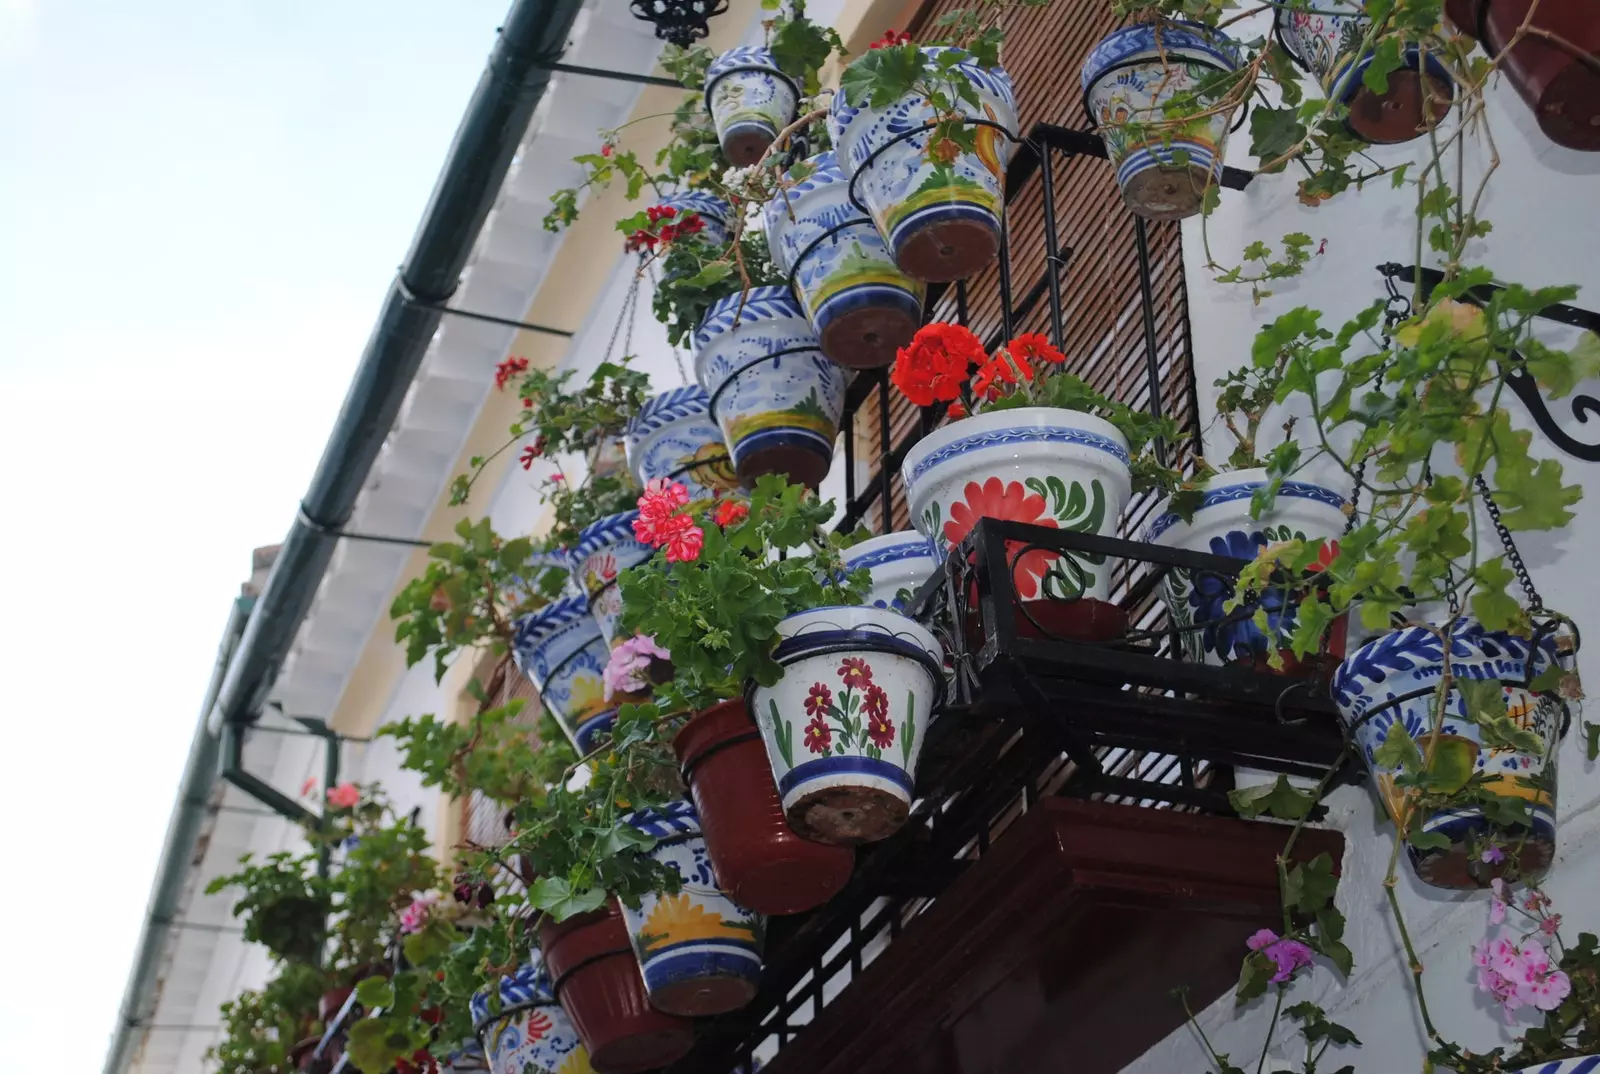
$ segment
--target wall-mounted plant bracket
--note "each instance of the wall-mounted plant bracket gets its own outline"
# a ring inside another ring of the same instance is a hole
[[[1517,367],[1507,374],[1506,383],[1524,404],[1541,431],[1563,452],[1585,462],[1600,462],[1600,443],[1588,444],[1572,436],[1557,420],[1534,378],[1524,369],[1522,356],[1513,352],[1513,360]],[[1444,273],[1434,269],[1403,265],[1391,262],[1378,266],[1379,273],[1388,278],[1419,285],[1425,298],[1444,280]],[[1537,315],[1541,318],[1574,327],[1600,333],[1600,313],[1563,304],[1544,307]],[[1570,400],[1572,416],[1587,426],[1591,417],[1600,418],[1600,399],[1584,394],[1574,394]],[[1501,287],[1488,284],[1470,289],[1461,297],[1478,305],[1486,304]]]

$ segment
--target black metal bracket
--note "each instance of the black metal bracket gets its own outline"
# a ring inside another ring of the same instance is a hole
[[[589,67],[561,62],[557,59],[540,57],[531,61],[534,66],[557,72],[651,86],[657,86],[687,91],[679,81],[671,78]]]
[[[418,297],[410,290],[403,278],[397,276],[395,284],[404,302],[411,306],[461,318],[499,325],[562,338],[572,338],[575,332],[478,312],[465,310],[449,306],[443,301],[435,302]]]

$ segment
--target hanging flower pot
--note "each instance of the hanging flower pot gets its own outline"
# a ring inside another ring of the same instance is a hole
[[[621,571],[648,560],[654,550],[636,538],[632,526],[638,511],[629,511],[601,518],[580,531],[579,538],[570,555],[571,569],[587,596],[588,610],[595,620],[607,646],[614,644],[622,609],[617,579]]]
[[[742,1008],[754,998],[760,983],[765,922],[761,915],[743,908],[719,890],[694,807],[685,801],[658,811],[635,812],[624,817],[625,823],[658,840],[648,855],[678,874],[684,884],[678,893],[644,896],[638,911],[622,905],[622,912],[652,1005],[663,1012],[687,1017],[710,1016]]]
[[[1600,1074],[1600,1053],[1589,1056],[1572,1058],[1550,1062],[1542,1062],[1509,1074]]]
[[[469,1002],[474,1030],[486,1056],[490,1074],[577,1074],[587,1074],[592,1069],[585,1049],[569,1017],[557,1001],[538,950],[511,975],[499,979],[499,1010],[491,1014],[488,991],[475,994]]]
[[[845,845],[882,840],[904,824],[913,795],[917,760],[931,715],[943,704],[945,689],[942,649],[927,628],[893,611],[868,607],[826,607],[792,615],[781,621],[775,658],[784,668],[783,678],[770,688],[754,684],[747,690],[790,826],[807,838]]]
[[[1114,535],[1131,490],[1127,441],[1112,424],[1093,415],[1059,408],[1025,407],[981,413],[949,424],[914,444],[901,465],[912,518],[918,529],[932,539],[941,558],[970,533],[980,518],[989,517],[1108,536]],[[1017,548],[1011,576],[1019,599],[1018,627],[1028,633],[1095,640],[1124,633],[1127,617],[1107,600],[1112,566],[1100,555]]]
[[[1359,48],[1371,24],[1361,3],[1351,0],[1319,1],[1316,11],[1275,9],[1275,30],[1286,52],[1301,67],[1314,76],[1326,95],[1348,107],[1347,126],[1355,136],[1371,144],[1398,144],[1417,138],[1447,115],[1454,96],[1454,83],[1442,62],[1431,52],[1425,54],[1415,43],[1408,44],[1400,59],[1402,67],[1387,74],[1388,91],[1379,95],[1364,84],[1363,77],[1374,55]]]
[[[589,612],[587,595],[567,596],[517,621],[512,654],[518,670],[532,682],[546,706],[581,753],[587,753],[602,725],[608,730],[615,713],[605,697],[602,673],[610,652],[596,620]]]
[[[1189,522],[1170,512],[1160,513],[1147,529],[1144,541],[1163,546],[1253,561],[1268,544],[1292,539],[1325,544],[1323,564],[1330,562],[1347,524],[1344,497],[1332,490],[1309,482],[1284,481],[1272,509],[1259,519],[1251,519],[1252,495],[1268,483],[1266,469],[1254,468],[1219,475],[1208,480],[1203,498]],[[1253,607],[1228,612],[1225,605],[1234,594],[1235,579],[1174,569],[1166,573],[1162,596],[1181,638],[1185,655],[1192,661],[1217,665],[1238,661],[1265,668],[1269,639],[1253,621]],[[1285,633],[1292,631],[1299,594],[1287,596],[1279,590],[1262,594],[1258,606],[1267,612],[1269,620]],[[1336,659],[1343,655],[1343,617],[1335,626],[1329,655]]]
[[[1458,29],[1478,39],[1489,56],[1499,58],[1499,68],[1533,111],[1544,134],[1559,146],[1582,151],[1600,151],[1600,34],[1600,20],[1589,0],[1536,0],[1504,0],[1446,0],[1445,12]],[[1527,33],[1502,58],[1500,54],[1526,22],[1533,32]]]
[[[1466,703],[1460,689],[1452,689],[1435,751],[1435,766],[1442,772],[1458,772],[1463,785],[1473,775],[1483,776],[1487,791],[1525,802],[1533,820],[1532,831],[1520,842],[1522,875],[1536,879],[1549,867],[1555,845],[1555,754],[1564,706],[1556,697],[1535,693],[1524,686],[1555,665],[1555,641],[1546,637],[1529,667],[1530,640],[1506,633],[1486,631],[1475,619],[1457,619],[1451,638],[1450,673],[1455,680],[1498,680],[1503,684],[1507,714],[1518,728],[1543,736],[1545,750],[1539,754],[1484,746],[1479,726],[1466,718]],[[1334,675],[1333,694],[1342,716],[1374,777],[1376,788],[1392,818],[1397,819],[1405,801],[1395,778],[1403,770],[1380,763],[1376,756],[1392,726],[1400,725],[1425,753],[1433,736],[1437,709],[1436,689],[1444,673],[1442,639],[1427,627],[1411,627],[1380,636],[1347,656]],[[1428,884],[1449,888],[1477,888],[1488,878],[1474,846],[1491,828],[1480,807],[1460,804],[1429,815],[1412,830],[1449,839],[1449,848],[1408,849],[1417,876]]]
[[[710,409],[720,426],[740,481],[749,486],[762,474],[781,473],[791,481],[817,488],[830,468],[847,386],[845,374],[822,355],[815,335],[796,299],[782,286],[753,287],[746,295],[731,295],[712,305],[695,334],[696,377],[710,397]]]
[[[714,59],[707,70],[705,100],[724,154],[734,167],[755,165],[780,132],[797,119],[798,87],[779,69],[770,52],[759,46],[740,46],[722,53]]]
[[[832,360],[849,368],[877,368],[892,362],[898,349],[910,341],[920,324],[925,287],[901,271],[871,219],[849,201],[849,183],[831,151],[804,162],[809,173],[765,207],[767,235],[775,266],[789,276],[819,338],[822,351]]]
[[[726,202],[709,193],[702,191],[683,191],[666,195],[658,202],[658,206],[674,210],[672,219],[680,222],[691,214],[698,216],[701,222],[698,233],[702,239],[718,247],[725,247],[731,241],[730,210]]]
[[[698,714],[676,734],[673,746],[691,793],[718,887],[741,906],[772,916],[799,913],[826,903],[846,885],[853,871],[854,853],[849,848],[821,844],[800,837],[788,825],[761,740],[742,698],[724,702]]]
[[[946,140],[936,155],[929,152],[936,112],[926,97],[911,93],[882,108],[847,104],[843,94],[835,94],[829,123],[840,165],[849,178],[857,200],[867,209],[893,252],[895,262],[907,275],[926,282],[947,282],[972,276],[991,262],[999,251],[1004,195],[1004,175],[1019,125],[1011,79],[1001,67],[986,69],[969,59],[954,67],[948,78],[965,78],[976,92],[978,104],[957,100],[957,109],[977,125],[975,150],[967,151]],[[924,47],[922,55],[932,59],[947,49]]]
[[[872,538],[845,549],[841,556],[847,570],[867,569],[872,577],[865,600],[868,605],[904,613],[906,607],[901,593],[913,595],[944,565],[931,540],[920,532],[903,531]]]
[[[1165,119],[1164,106],[1222,72],[1234,70],[1238,65],[1234,42],[1224,34],[1195,23],[1164,19],[1156,23],[1127,26],[1107,35],[1090,53],[1081,71],[1081,85],[1090,122],[1098,125],[1126,205],[1135,215],[1158,220],[1178,220],[1200,212],[1204,190],[1221,179],[1229,118],[1226,114],[1207,116],[1176,126]]]
[[[540,925],[540,942],[554,993],[577,1031],[596,1074],[635,1074],[674,1062],[693,1047],[693,1022],[658,1010],[651,1006],[620,910],[614,905],[558,923],[546,917]]]
[[[710,410],[708,393],[698,386],[686,386],[657,395],[646,401],[627,428],[626,437],[630,470],[641,488],[657,478],[684,483],[692,504],[700,504],[740,487],[726,444]]]

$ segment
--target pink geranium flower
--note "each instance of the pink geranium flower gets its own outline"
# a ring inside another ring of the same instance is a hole
[[[650,665],[652,659],[671,660],[671,654],[657,643],[653,636],[641,634],[620,643],[612,652],[602,675],[605,689],[605,696],[608,700],[616,693],[635,693],[643,690],[649,685],[644,676]]]
[[[1276,971],[1270,979],[1271,983],[1284,983],[1290,980],[1296,970],[1311,965],[1313,953],[1309,946],[1299,941],[1279,938],[1271,929],[1261,929],[1247,940],[1247,947],[1262,954],[1274,964]]]
[[[1571,981],[1562,970],[1552,968],[1548,953],[1537,938],[1527,938],[1519,944],[1508,934],[1502,933],[1494,939],[1485,938],[1473,947],[1479,989],[1492,996],[1503,1009],[1508,1023],[1513,1021],[1514,1012],[1528,1005],[1542,1011],[1556,1010],[1571,992]]]
[[[427,922],[433,906],[440,897],[438,892],[431,891],[423,893],[414,893],[412,901],[400,915],[399,924],[400,932],[408,934],[420,931]]]
[[[361,796],[358,786],[351,782],[344,782],[328,790],[326,798],[331,806],[342,809],[350,809],[359,804]]]

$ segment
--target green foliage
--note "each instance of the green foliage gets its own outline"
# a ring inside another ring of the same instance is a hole
[[[1316,795],[1295,788],[1284,775],[1279,775],[1274,783],[1228,792],[1229,802],[1241,817],[1252,819],[1265,815],[1287,820],[1301,820],[1308,816],[1317,803]]]
[[[676,346],[687,346],[710,306],[721,300],[744,292],[749,288],[786,284],[786,278],[772,263],[763,233],[745,231],[735,245],[725,251],[703,242],[673,242],[662,260],[662,275],[653,299],[653,309],[658,320],[666,326],[669,342]],[[619,228],[636,221],[631,219],[619,223]]]
[[[533,437],[541,452],[592,452],[601,446],[603,440],[619,438],[650,394],[649,376],[631,367],[631,356],[624,356],[616,361],[600,361],[582,387],[570,389],[568,383],[574,375],[572,369],[553,374],[545,369],[534,369],[522,377],[515,390],[525,409],[512,431],[516,438]]]
[[[233,905],[232,916],[243,919],[243,935],[246,941],[264,945],[276,958],[289,962],[311,963],[316,959],[326,935],[326,919],[333,906],[333,894],[326,879],[315,875],[315,853],[297,854],[280,850],[257,863],[250,854],[240,858],[240,871],[217,877],[206,886],[207,895],[238,888],[242,893]]]

